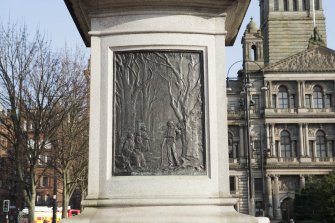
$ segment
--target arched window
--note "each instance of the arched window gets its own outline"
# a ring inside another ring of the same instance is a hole
[[[278,99],[278,108],[285,109],[283,108],[288,108],[288,92],[286,87],[282,86],[280,88],[279,86]]]
[[[316,157],[326,157],[326,141],[324,132],[320,131],[319,130],[316,134]]]
[[[256,45],[252,45],[251,48],[251,58],[249,58],[253,61],[254,61],[258,60],[257,53],[257,49]]]
[[[281,156],[284,157],[292,157],[292,154],[291,141],[289,132],[285,131],[283,131],[282,130],[280,139],[281,151]]]
[[[319,86],[315,86],[313,89],[313,107],[316,108],[323,108],[323,103],[322,90]]]

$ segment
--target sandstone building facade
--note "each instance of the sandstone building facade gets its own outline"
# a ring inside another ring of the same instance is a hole
[[[243,67],[239,72],[235,81],[228,75],[227,88],[228,110],[230,174],[230,183],[231,193],[239,199],[236,208],[240,212],[260,216],[264,215],[274,219],[288,219],[294,214],[293,203],[296,192],[302,189],[310,177],[319,177],[333,171],[335,162],[335,51],[326,47],[325,19],[321,0],[260,0],[260,28],[251,20],[247,27],[242,39],[243,51]],[[311,10],[314,4],[315,11]]]

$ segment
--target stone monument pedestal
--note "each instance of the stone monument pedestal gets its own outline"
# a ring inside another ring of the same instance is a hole
[[[221,222],[238,223],[257,222],[255,218],[237,213],[232,206],[237,202],[230,197],[229,184],[227,110],[225,64],[225,46],[233,43],[249,3],[244,0],[109,0],[65,0],[67,5],[86,44],[91,47],[90,139],[88,195],[83,203],[86,210],[80,215],[61,222],[104,222],[108,223],[135,222],[155,223],[180,222]]]

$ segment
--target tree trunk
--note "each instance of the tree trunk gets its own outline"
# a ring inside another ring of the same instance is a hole
[[[67,218],[67,208],[69,203],[68,188],[67,183],[68,185],[68,175],[67,170],[64,170],[63,175],[63,189],[62,200],[63,198],[62,205],[62,218]]]
[[[192,144],[193,138],[192,140],[193,132],[193,127],[191,122],[189,118],[187,120],[186,118],[184,125],[185,125],[182,131],[182,138],[181,136],[182,144],[182,158],[183,164],[181,164],[185,167],[189,167],[188,166],[196,168],[200,168],[201,165],[200,160],[198,148],[198,145],[196,145]]]
[[[29,217],[28,219],[29,223],[34,223],[35,213],[35,204],[36,194],[36,190],[32,190],[31,192],[31,194],[32,192],[31,197],[29,202],[26,203],[28,203]]]

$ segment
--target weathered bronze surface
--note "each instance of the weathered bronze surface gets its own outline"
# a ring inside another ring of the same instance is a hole
[[[113,175],[121,176],[132,175],[206,175],[206,167],[205,120],[203,64],[202,53],[197,51],[125,51],[114,53],[114,108],[113,112],[114,122],[113,140],[114,144],[113,163]]]

